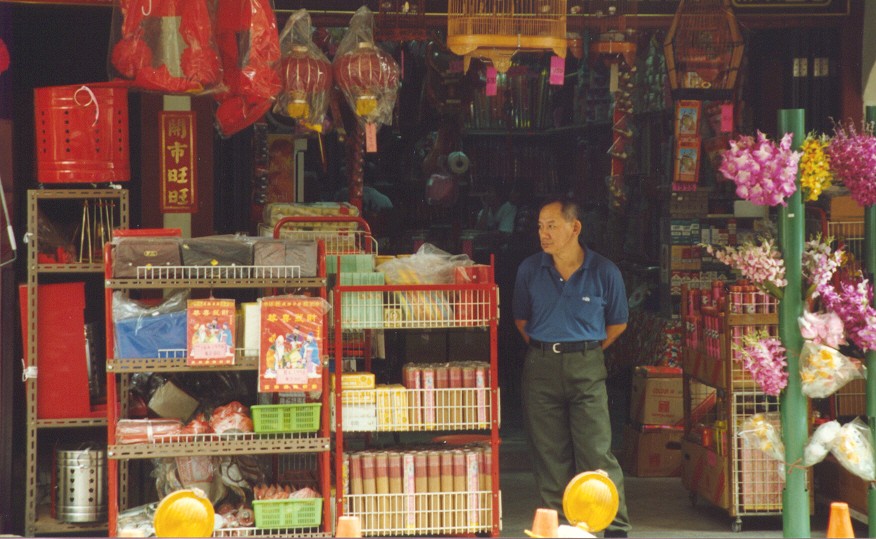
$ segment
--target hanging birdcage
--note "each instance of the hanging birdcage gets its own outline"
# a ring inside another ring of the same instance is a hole
[[[375,29],[375,40],[380,41],[395,41],[399,42],[410,41],[420,41],[428,39],[425,21],[425,0],[380,0]]]
[[[743,55],[744,45],[739,27],[728,0],[681,0],[664,43],[664,49],[670,86],[676,99],[722,100],[732,98]]]
[[[589,24],[595,31],[596,38],[590,43],[590,58],[593,63],[599,61],[611,68],[611,88],[617,89],[618,66],[621,62],[625,63],[627,68],[633,68],[635,61],[637,48],[632,27],[629,23],[630,17],[634,17],[637,13],[638,0],[590,0],[588,12]]]
[[[565,58],[567,47],[566,29],[567,23],[567,0],[448,0],[448,24],[447,45],[456,54],[464,57],[464,68],[467,72],[471,57],[488,58],[499,73],[504,72],[510,67],[512,55],[521,51],[539,51],[552,50],[557,56]]]

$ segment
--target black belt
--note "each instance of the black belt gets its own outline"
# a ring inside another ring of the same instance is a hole
[[[529,339],[529,345],[544,352],[561,353],[579,352],[588,350],[592,350],[601,347],[601,341],[592,340],[588,341],[562,342],[544,342],[533,339]]]

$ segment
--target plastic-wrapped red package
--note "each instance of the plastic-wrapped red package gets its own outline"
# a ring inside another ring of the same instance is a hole
[[[215,408],[210,419],[210,425],[216,433],[235,432],[253,432],[253,424],[249,414],[249,408],[236,401],[233,401],[225,405]]]
[[[344,94],[350,107],[361,120],[367,123],[390,125],[400,83],[398,63],[391,56],[376,45],[373,38],[373,13],[365,6],[361,6],[351,18],[349,27],[339,45],[333,64],[334,79]]]
[[[280,36],[282,55],[279,71],[282,82],[282,90],[274,107],[274,112],[297,120],[306,126],[316,129],[322,125],[329,102],[333,79],[332,74],[332,66],[328,59],[312,40],[312,29],[310,16],[305,9],[301,9],[292,14],[288,20]]]
[[[181,434],[183,426],[181,421],[169,419],[124,419],[119,421],[116,426],[116,443],[121,445],[134,444],[159,443],[163,441],[169,441],[169,437]]]
[[[181,430],[180,434],[204,434],[213,433],[214,431],[202,413],[198,415],[187,423]]]
[[[215,94],[218,105],[216,116],[217,127],[223,136],[229,136],[242,130],[261,118],[273,105],[277,95],[281,90],[280,78],[276,70],[280,55],[276,17],[270,0],[224,0],[218,4],[216,40],[222,60],[224,84],[228,90]]]
[[[214,41],[212,13],[208,0],[118,0],[114,9],[112,36],[113,42],[110,53],[110,79],[120,78],[131,80],[134,87],[167,93],[204,93],[217,90],[222,78],[221,68],[218,51]]]

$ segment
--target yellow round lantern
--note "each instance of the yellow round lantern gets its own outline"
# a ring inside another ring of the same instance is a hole
[[[605,472],[601,470],[579,473],[568,484],[564,492],[562,504],[566,519],[572,524],[589,532],[594,533],[605,529],[614,519],[618,510],[619,500],[617,488]]]
[[[214,530],[214,508],[204,492],[199,489],[188,489],[173,492],[164,497],[159,504],[154,517],[154,528],[157,537],[211,537]]]

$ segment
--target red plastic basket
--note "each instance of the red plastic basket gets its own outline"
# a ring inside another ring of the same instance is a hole
[[[93,183],[130,181],[130,171],[127,87],[105,83],[36,88],[34,92],[37,165],[37,181],[44,183]]]

